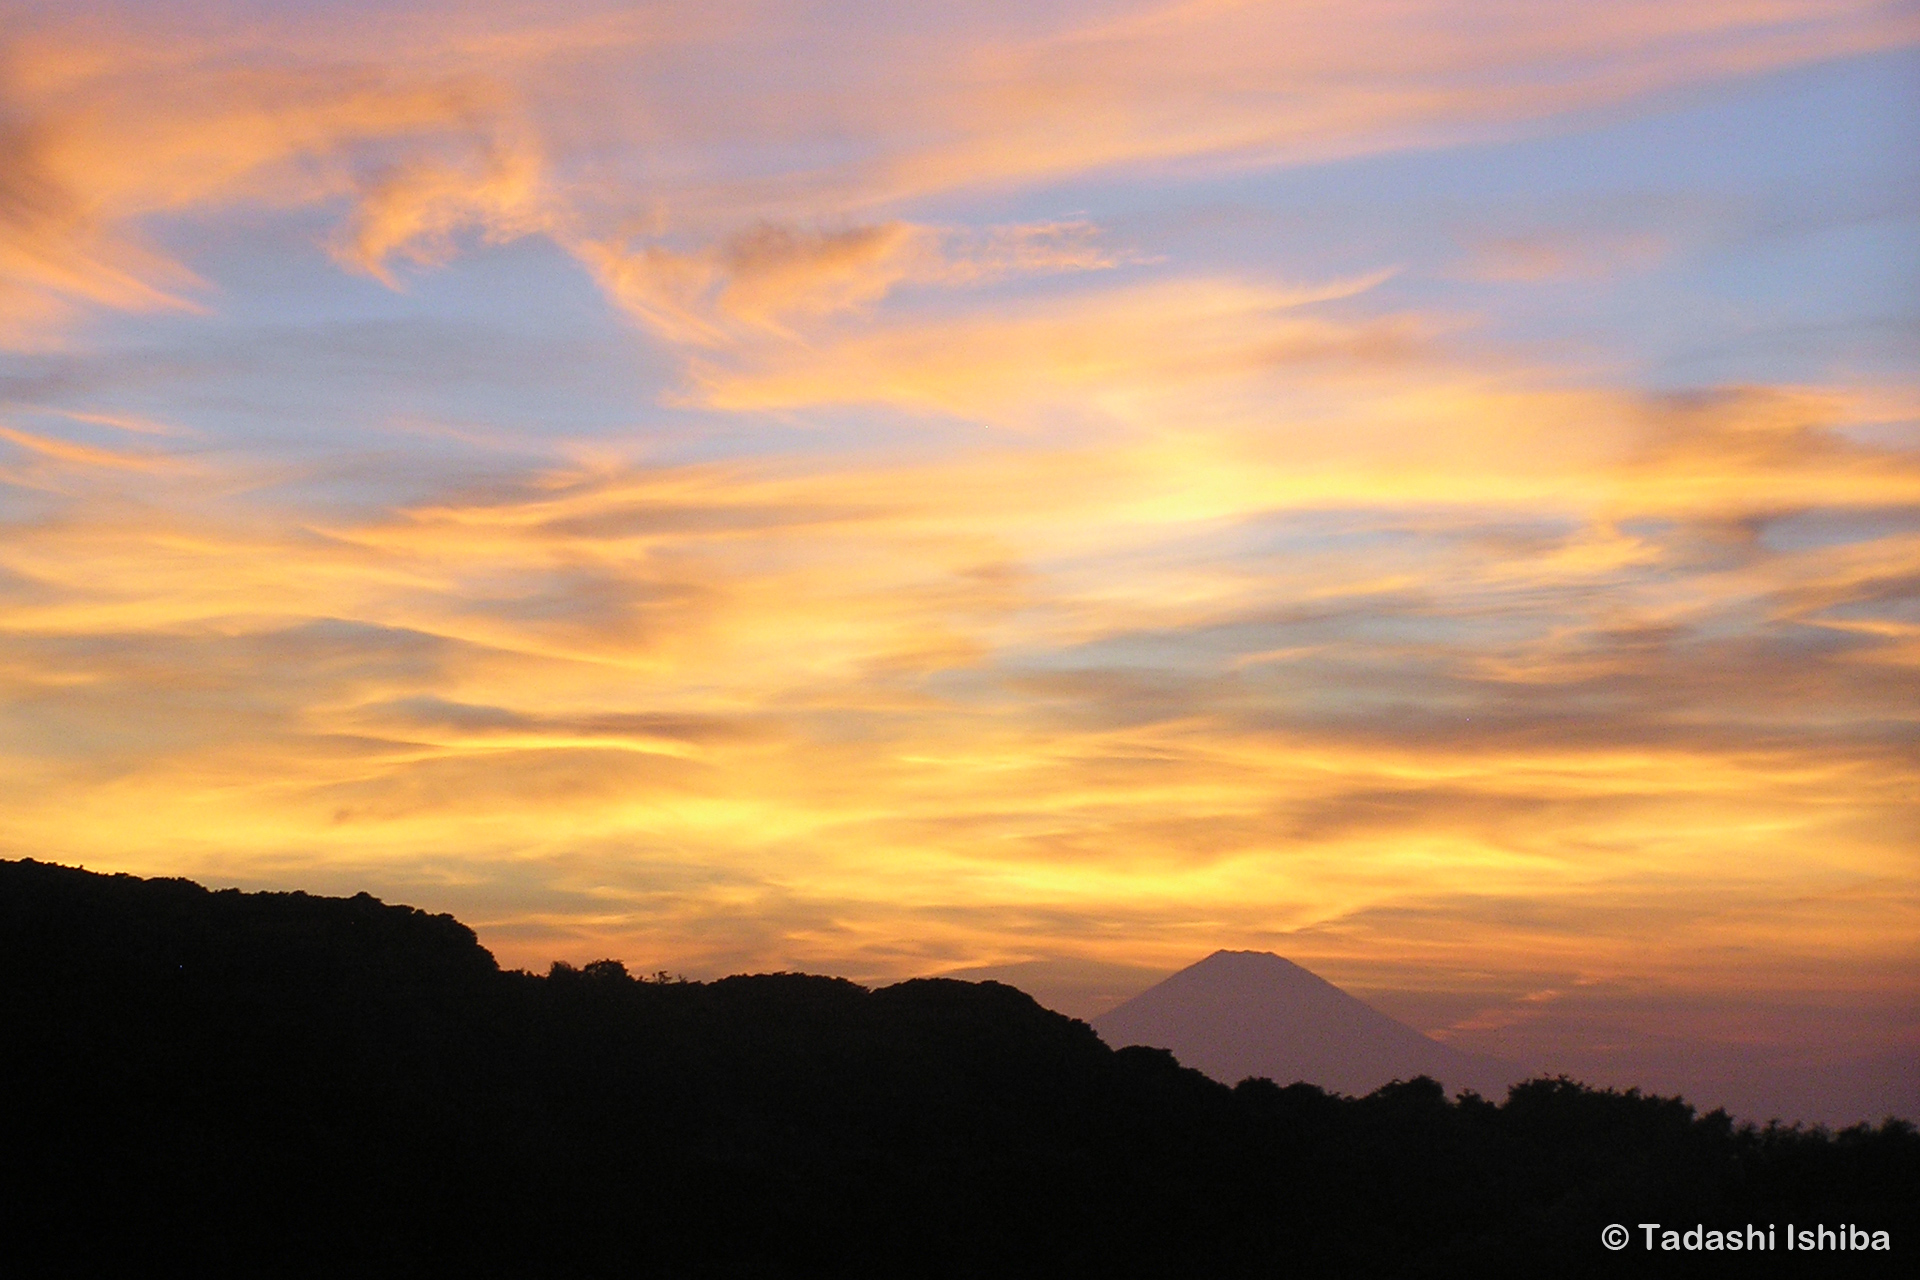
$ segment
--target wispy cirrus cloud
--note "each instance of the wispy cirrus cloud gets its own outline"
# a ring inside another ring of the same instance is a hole
[[[877,12],[858,39],[831,38],[802,11],[771,3],[632,11],[590,8],[561,20],[534,10],[398,9],[358,25],[240,5],[183,22],[140,22],[109,6],[22,22],[1,63],[0,267],[10,344],[50,342],[77,308],[176,309],[208,305],[193,271],[154,247],[144,229],[157,216],[199,215],[240,204],[348,206],[331,246],[342,263],[394,284],[393,263],[444,263],[465,233],[486,241],[545,233],[580,255],[616,298],[671,339],[711,345],[721,335],[702,299],[753,328],[875,301],[902,280],[964,282],[1000,272],[1102,264],[1074,223],[987,230],[956,254],[949,233],[876,212],[937,192],[1004,189],[1094,171],[1189,162],[1273,165],[1447,142],[1716,79],[1911,43],[1920,33],[1905,7],[1872,0],[1747,0],[1686,10],[1628,0],[1571,14],[1489,0],[1464,12],[1454,3],[1265,7],[1185,2],[1036,18],[955,9],[931,29]],[[817,72],[802,85],[783,72],[799,59]],[[821,80],[843,80],[848,94],[820,93]]]
[[[1056,410],[1067,400],[1081,406],[1112,406],[1116,412],[1162,391],[1240,385],[1281,368],[1377,368],[1404,362],[1424,347],[1431,324],[1417,315],[1340,322],[1304,310],[1313,304],[1360,295],[1394,275],[1391,269],[1317,285],[1272,287],[1231,280],[1179,279],[1084,291],[1027,306],[1014,315],[986,310],[951,317],[903,318],[878,331],[830,335],[811,344],[748,351],[729,365],[697,362],[694,377],[702,401],[724,409],[746,410],[868,403],[950,412],[990,420]]]
[[[631,247],[588,241],[575,247],[615,300],[638,319],[671,341],[712,349],[795,335],[792,325],[869,309],[899,287],[915,285],[975,286],[1012,276],[1099,270],[1116,266],[1123,256],[1100,244],[1097,229],[1083,220],[993,227],[979,233],[894,222],[823,231],[760,223],[706,248],[681,253],[656,244]]]
[[[1736,395],[1678,405],[1505,389],[1492,412],[1459,412],[1418,485],[1382,490],[1378,434],[1321,443],[1324,466],[1303,479],[1296,453],[1231,430],[1065,451],[1012,444],[915,465],[701,466],[550,472],[510,488],[320,529],[185,512],[153,487],[142,505],[14,525],[0,561],[18,587],[4,637],[12,767],[39,779],[6,820],[8,844],[86,860],[127,843],[122,814],[181,839],[136,841],[153,857],[215,867],[255,846],[427,871],[449,839],[471,850],[470,872],[602,895],[566,928],[630,952],[644,931],[680,962],[861,964],[877,974],[1045,944],[1128,962],[1173,961],[1199,938],[1262,944],[1299,933],[1336,960],[1342,920],[1472,890],[1512,914],[1475,925],[1484,962],[1515,965],[1538,938],[1529,911],[1567,912],[1566,945],[1592,965],[1633,969],[1631,904],[1709,893],[1734,858],[1751,910],[1779,910],[1817,884],[1884,883],[1899,872],[1885,833],[1903,822],[1914,648],[1902,611],[1916,557],[1920,475],[1898,456],[1845,441],[1843,404]],[[1866,961],[1898,951],[1907,908],[1897,895],[1837,931],[1806,917],[1794,948],[1839,948]],[[1484,465],[1513,417],[1555,419],[1605,448],[1519,460],[1526,484]],[[1871,522],[1841,543],[1799,533],[1809,510]],[[685,856],[706,870],[666,891],[650,871]],[[626,850],[608,863],[575,861],[587,847]],[[752,957],[731,927],[755,919]],[[534,923],[495,905],[503,929]],[[57,738],[65,757],[22,748]]]

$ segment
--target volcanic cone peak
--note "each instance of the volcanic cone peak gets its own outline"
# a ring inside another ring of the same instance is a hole
[[[1220,950],[1093,1020],[1093,1025],[1111,1046],[1147,1045],[1171,1050],[1181,1062],[1229,1084],[1254,1075],[1285,1084],[1301,1081],[1346,1094],[1365,1094],[1394,1079],[1432,1076],[1453,1091],[1470,1088],[1497,1098],[1526,1072],[1501,1060],[1453,1049],[1386,1015],[1301,966],[1273,953]]]

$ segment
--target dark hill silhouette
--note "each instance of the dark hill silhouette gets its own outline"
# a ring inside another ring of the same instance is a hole
[[[1002,985],[921,979],[874,991],[837,979],[778,973],[693,984],[636,981],[614,960],[537,975],[502,971],[457,921],[375,901],[228,891],[0,861],[0,1176],[8,1275],[907,1277],[1605,1276],[1689,1274],[1701,1258],[1606,1253],[1598,1235],[1606,1223],[1856,1223],[1912,1248],[1920,1199],[1920,1137],[1900,1122],[1840,1133],[1743,1129],[1681,1103],[1542,1079],[1518,1087],[1502,1102],[1448,1098],[1423,1078],[1353,1099],[1257,1079],[1229,1089],[1154,1049],[1109,1050],[1091,1030]],[[1741,1260],[1740,1274],[1808,1273],[1796,1256]],[[1847,1257],[1848,1274],[1872,1274],[1885,1254]]]
[[[1171,1050],[1181,1062],[1227,1084],[1258,1076],[1281,1082],[1303,1082],[1343,1094],[1364,1095],[1390,1082],[1427,1075],[1456,1092],[1466,1088],[1496,1098],[1526,1076],[1524,1069],[1488,1056],[1466,1053],[1426,1037],[1298,965],[1270,952],[1221,950],[1180,971],[1093,1020],[1094,1027],[1112,1046],[1145,1045]]]

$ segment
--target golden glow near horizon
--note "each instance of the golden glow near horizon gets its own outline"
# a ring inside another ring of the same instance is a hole
[[[1800,997],[1883,1012],[1830,1038],[1862,1053],[1913,1044],[1915,991],[1920,404],[1911,340],[1914,158],[1911,89],[1920,10],[1866,0],[1541,5],[1344,0],[1341,4],[782,5],[1,6],[0,110],[0,853],[251,886],[359,890],[461,913],[508,964],[608,955],[700,973],[786,967],[888,977],[1045,958],[1171,969],[1218,947],[1273,948],[1358,986],[1482,993],[1452,1031],[1493,1036],[1575,989],[1663,993],[1698,1016]],[[1822,112],[1821,125],[1882,120],[1881,135],[1831,148],[1780,123]],[[1719,1028],[1723,1040],[1800,1034],[1764,1020]]]

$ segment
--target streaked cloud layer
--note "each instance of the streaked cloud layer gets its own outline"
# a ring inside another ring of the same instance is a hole
[[[509,963],[610,954],[693,972],[798,966],[873,977],[1035,961],[1170,969],[1218,946],[1274,947],[1359,988],[1401,992],[1429,1027],[1510,1052],[1585,994],[1612,1034],[1871,1055],[1914,1049],[1920,397],[1913,355],[1915,9],[1843,0],[1542,6],[1398,0],[1355,5],[559,6],[8,6],[0,69],[0,841],[5,853],[253,884],[354,888],[462,912]]]

